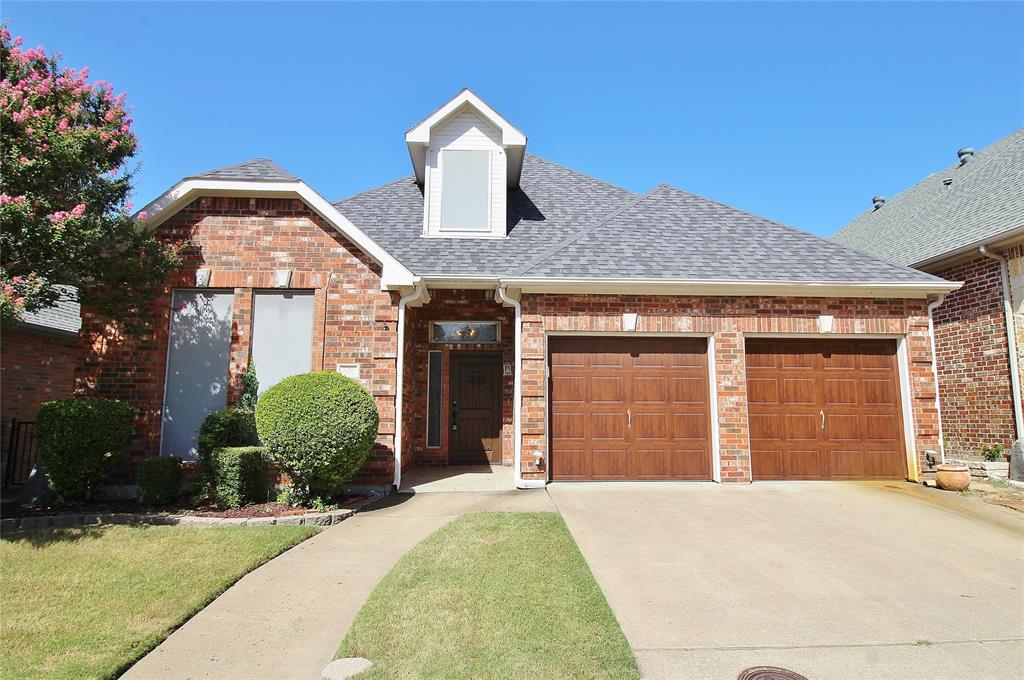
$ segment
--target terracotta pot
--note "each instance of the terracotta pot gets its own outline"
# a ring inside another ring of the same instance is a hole
[[[965,465],[949,464],[942,464],[937,467],[936,480],[939,487],[945,490],[956,491],[961,491],[969,487],[971,479],[971,475],[969,467]]]

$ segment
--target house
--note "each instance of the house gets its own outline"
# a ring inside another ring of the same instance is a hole
[[[1018,130],[976,153],[967,147],[957,151],[957,161],[890,199],[876,195],[871,208],[834,234],[833,241],[942,278],[962,282],[964,286],[932,305],[945,456],[956,458],[979,457],[982,447],[1000,443],[1008,451],[1014,440],[1023,437],[1021,370],[1024,348],[1024,129]]]
[[[711,480],[736,483],[765,479],[915,478],[940,446],[927,304],[959,286],[664,184],[640,195],[527,153],[527,135],[466,89],[410,129],[405,136],[413,174],[334,203],[271,160],[259,159],[185,178],[148,206],[145,224],[163,238],[192,240],[186,263],[152,311],[150,334],[130,342],[87,312],[80,389],[127,399],[140,409],[137,454],[194,456],[195,431],[205,413],[238,399],[241,375],[252,356],[263,388],[296,371],[333,370],[360,380],[376,398],[381,418],[378,442],[355,482],[396,486],[410,466],[511,464],[518,488],[540,487],[552,480]]]
[[[73,287],[61,287],[62,296],[54,306],[34,312],[25,313],[20,321],[11,327],[3,329],[0,345],[0,443],[3,453],[0,469],[4,486],[24,483],[35,462],[35,446],[34,425],[39,408],[45,401],[72,396],[75,379],[75,370],[78,353],[78,333],[81,326],[80,307]]]

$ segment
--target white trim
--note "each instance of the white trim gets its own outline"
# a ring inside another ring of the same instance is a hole
[[[149,216],[144,220],[139,220],[139,224],[148,229],[154,229],[194,199],[203,196],[290,197],[297,197],[373,259],[382,266],[381,287],[386,290],[414,285],[417,279],[406,267],[349,220],[332,205],[302,181],[273,182],[234,180],[184,179],[142,209]]]
[[[513,440],[514,459],[513,466],[514,478],[516,487],[521,489],[534,488],[543,488],[547,482],[546,478],[549,473],[545,472],[545,479],[537,480],[529,480],[523,479],[521,466],[522,460],[522,311],[520,301],[508,296],[507,291],[501,288],[495,288],[495,295],[496,301],[513,307],[515,311],[514,358],[513,417]],[[551,467],[546,464],[546,470]]]
[[[394,432],[394,456],[395,466],[393,482],[396,489],[401,488],[401,475],[403,424],[404,378],[404,362],[405,348],[404,344],[405,332],[405,312],[407,304],[419,300],[426,292],[426,287],[418,282],[413,292],[400,298],[398,305],[396,363],[395,427]]]
[[[469,89],[464,89],[458,94],[408,131],[405,136],[406,144],[428,144],[430,139],[430,132],[433,127],[465,104],[469,104],[482,116],[489,122],[500,129],[502,136],[502,146],[525,146],[527,141],[526,136]]]
[[[1010,375],[1011,391],[1011,401],[1013,407],[1016,439],[1024,438],[1024,415],[1022,415],[1021,392],[1019,377],[1019,368],[1017,358],[1016,333],[1008,270],[1008,260],[1004,255],[993,253],[983,245],[978,248],[981,254],[999,263],[1004,317]]]
[[[942,305],[946,295],[940,295],[936,300],[929,302],[927,307],[930,344],[932,359],[932,372],[935,390],[935,397],[934,401],[937,417],[938,425],[937,430],[939,443],[940,463],[945,463],[945,446],[942,422],[940,388],[937,364],[938,362],[933,315],[935,309]]]
[[[714,333],[688,332],[607,331],[555,331],[544,332],[545,382],[544,392],[545,402],[545,439],[548,443],[546,462],[547,478],[550,483],[550,443],[551,401],[549,364],[550,356],[549,337],[617,337],[629,339],[654,338],[702,338],[706,340],[707,376],[709,390],[708,403],[710,427],[709,436],[711,447],[711,481],[721,484],[721,454],[717,390],[717,371],[715,366]],[[670,480],[674,483],[701,483],[709,480]]]
[[[520,288],[524,293],[540,292],[590,294],[644,294],[686,296],[701,295],[760,296],[861,297],[884,298],[924,298],[931,294],[945,293],[960,288],[963,283],[947,281],[915,283],[808,281],[756,280],[611,279],[593,278],[509,278],[500,279],[501,286]]]
[[[902,336],[896,339],[897,347],[897,359],[904,424],[904,432],[906,459],[906,463],[908,474],[907,478],[916,482],[921,480],[920,468],[916,448],[916,423],[913,415],[911,385],[909,370],[909,361],[906,336]]]

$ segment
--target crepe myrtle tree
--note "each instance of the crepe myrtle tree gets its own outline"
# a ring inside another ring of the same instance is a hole
[[[129,215],[132,174],[125,166],[139,148],[123,93],[116,96],[110,83],[89,80],[88,70],[62,67],[59,55],[48,55],[42,47],[24,49],[21,37],[12,37],[6,25],[0,28],[0,222],[0,321],[16,320],[26,311],[34,311],[54,305],[62,296],[77,295],[80,302],[111,320],[130,320],[159,294],[168,275],[180,262],[181,244],[160,241]]]

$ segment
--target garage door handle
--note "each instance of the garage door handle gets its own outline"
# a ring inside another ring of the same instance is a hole
[[[821,430],[824,430],[825,420],[825,415],[823,411],[823,409],[822,408],[819,412],[821,419]]]
[[[632,417],[631,410],[632,409],[627,409],[627,428],[631,428]]]

